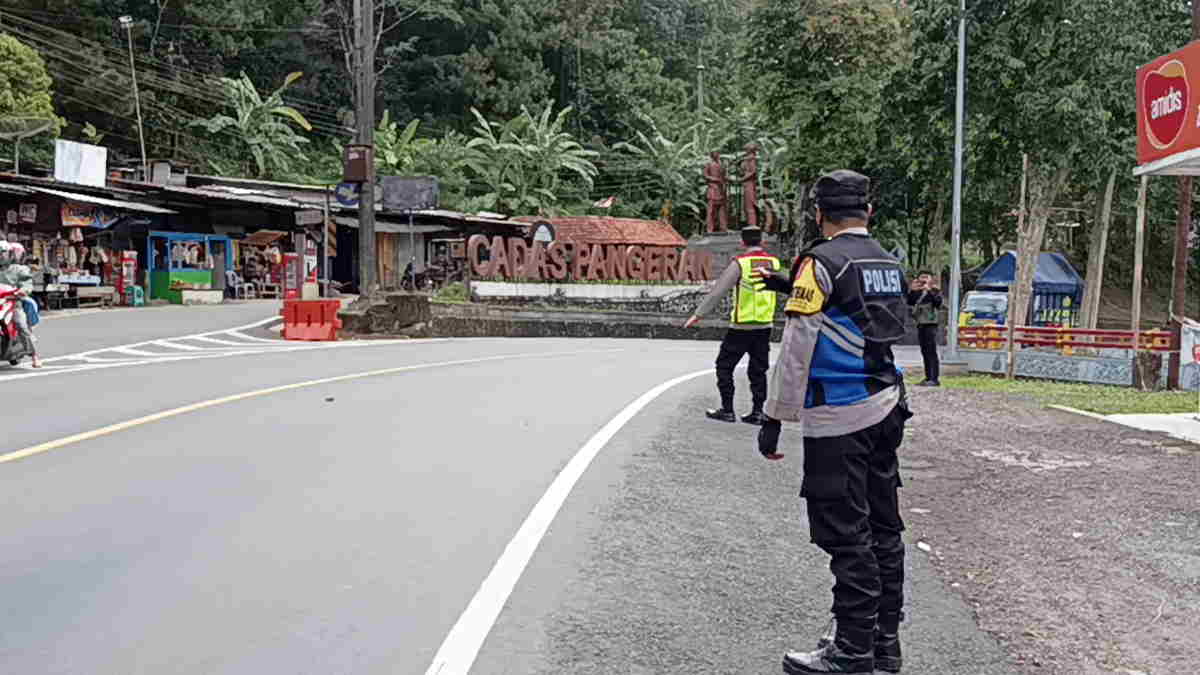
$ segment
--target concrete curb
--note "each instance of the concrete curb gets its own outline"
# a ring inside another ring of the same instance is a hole
[[[1072,414],[1099,420],[1122,426],[1129,426],[1117,421],[1110,419],[1106,416],[1100,414],[1060,405],[1049,405],[1048,408]]]
[[[1174,440],[1200,447],[1200,439],[1195,438],[1165,430],[1146,428],[1139,426],[1108,416],[1059,405],[1049,405],[1048,408],[1105,422],[1144,433],[1155,434]]]

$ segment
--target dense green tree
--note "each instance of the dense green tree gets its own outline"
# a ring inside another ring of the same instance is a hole
[[[50,138],[57,137],[64,121],[55,114],[52,97],[53,81],[47,73],[44,61],[35,50],[8,34],[0,34],[0,133],[14,133],[46,127],[40,136],[22,141],[22,147],[27,156],[31,155],[44,162]]]
[[[902,5],[876,0],[765,0],[750,13],[744,49],[744,85],[746,94],[759,104],[782,129],[787,129],[794,150],[788,164],[809,176],[837,166],[866,166],[882,135],[883,94],[893,75],[911,60],[912,40],[909,13]]]

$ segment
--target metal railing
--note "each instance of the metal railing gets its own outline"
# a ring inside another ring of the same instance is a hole
[[[1013,339],[1017,348],[1043,348],[1052,347],[1068,354],[1077,349],[1113,349],[1134,350],[1136,336],[1139,351],[1170,352],[1178,348],[1170,332],[1161,330],[1143,331],[1096,330],[1059,327],[1041,327],[1019,326],[1013,329]],[[1008,327],[997,325],[993,326],[960,326],[959,331],[959,347],[966,349],[1000,350],[1008,347]]]

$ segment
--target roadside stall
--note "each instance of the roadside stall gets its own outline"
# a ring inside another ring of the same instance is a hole
[[[19,185],[9,183],[4,186],[6,194],[20,195],[15,208],[6,209],[5,218],[8,238],[23,244],[28,252],[35,277],[34,295],[43,305],[53,309],[91,304],[106,306],[122,300],[116,296],[118,287],[129,285],[123,259],[125,251],[114,247],[113,238],[105,235],[118,223],[126,222],[133,216],[160,220],[174,211],[149,205],[79,192],[61,190],[28,183]]]
[[[1038,256],[1033,282],[1033,295],[1028,314],[1018,325],[1072,327],[1078,325],[1078,314],[1084,290],[1084,280],[1062,254],[1042,252]],[[959,326],[1002,325],[1006,323],[1009,289],[1014,282],[1016,274],[1016,254],[1008,250],[987,267],[980,276],[973,291],[966,294],[959,315]]]
[[[147,297],[154,299],[162,299],[175,304],[218,304],[222,302],[226,285],[226,270],[233,268],[233,246],[230,237],[223,235],[151,231],[147,239],[146,261],[147,273]]]

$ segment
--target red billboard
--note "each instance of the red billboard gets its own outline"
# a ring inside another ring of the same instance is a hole
[[[1186,47],[1157,59],[1137,70],[1137,115],[1138,135],[1137,158],[1141,166],[1185,151],[1200,148],[1200,42],[1194,42]]]

